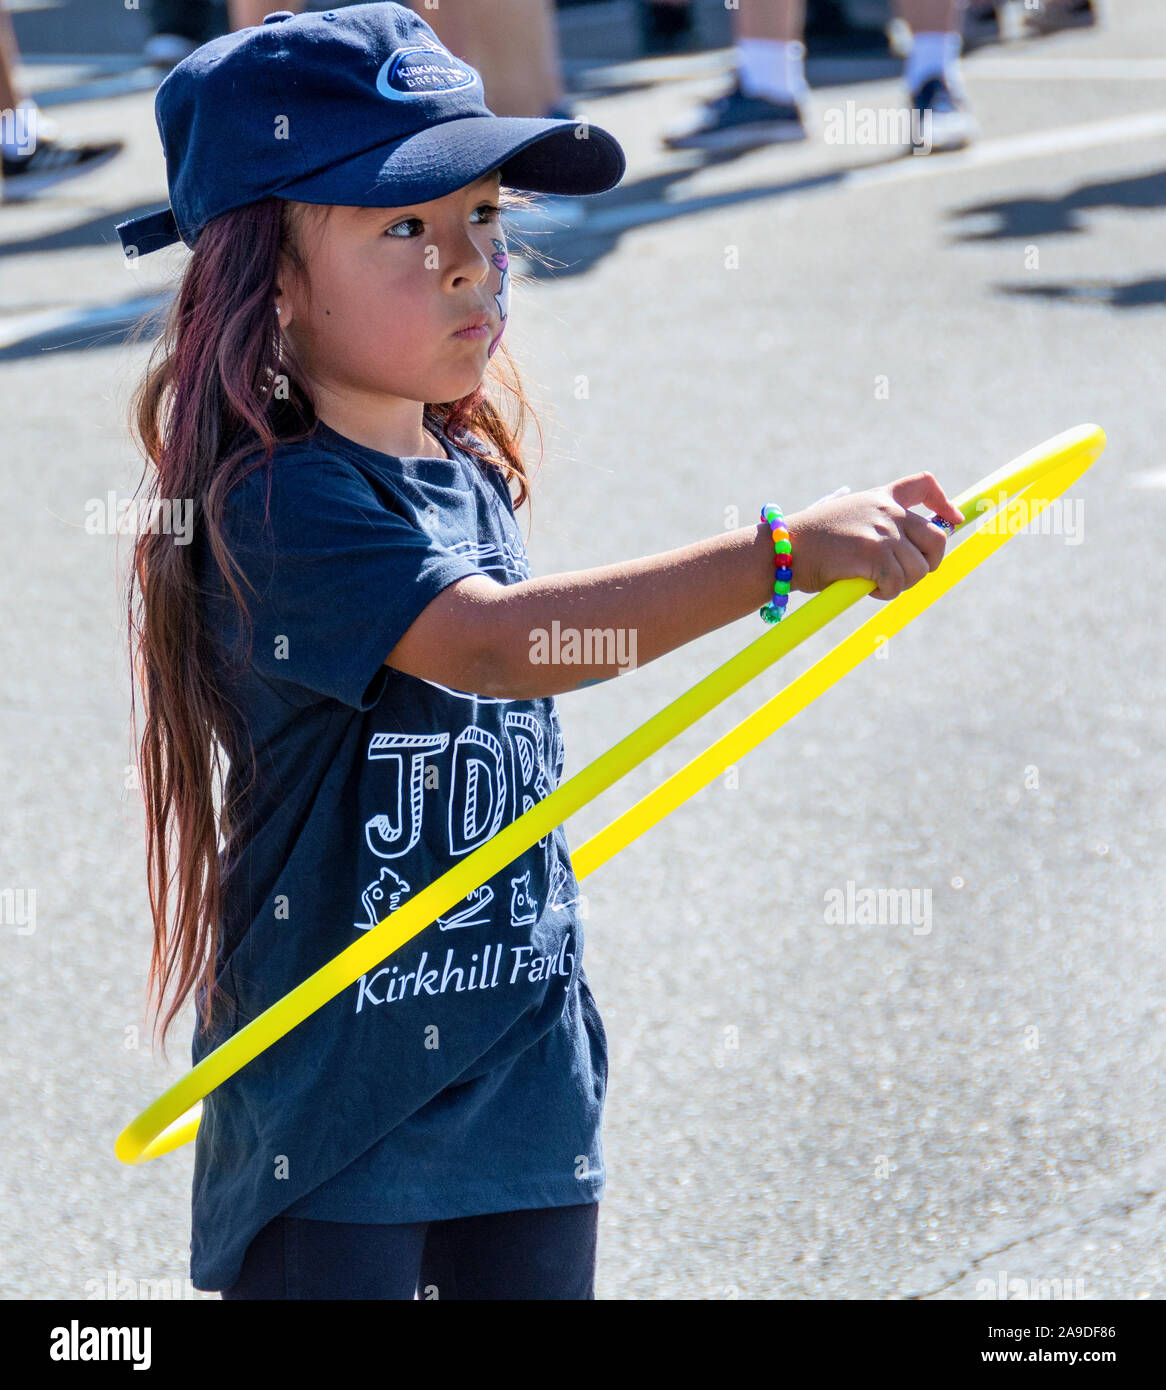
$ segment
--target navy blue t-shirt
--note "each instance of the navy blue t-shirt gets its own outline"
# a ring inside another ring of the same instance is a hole
[[[457,579],[482,571],[505,585],[531,576],[502,471],[442,439],[448,458],[397,458],[357,444],[319,421],[308,440],[282,446],[228,495],[224,527],[254,623],[254,653],[239,671],[222,664],[241,631],[201,526],[195,554],[216,673],[225,681],[244,750],[248,733],[257,759],[257,782],[219,857],[223,892],[217,979],[232,1005],[210,1037],[197,1025],[191,1052],[195,1062],[558,786],[565,758],[554,699],[506,700],[458,691],[384,666],[384,659],[432,598]],[[196,1141],[192,1210],[192,1283],[202,1291],[231,1287],[251,1239],[277,1215],[356,1223],[410,1222],[599,1201],[605,1185],[600,1126],[607,1079],[606,1035],[583,970],[579,890],[561,825],[214,1090],[205,1101]],[[252,770],[247,755],[228,777],[228,797]],[[270,524],[264,519],[267,472],[271,474]]]

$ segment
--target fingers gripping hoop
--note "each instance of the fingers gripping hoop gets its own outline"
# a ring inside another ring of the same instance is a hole
[[[224,1042],[130,1122],[115,1139],[115,1155],[126,1164],[139,1164],[181,1147],[195,1137],[200,1116],[186,1114],[223,1081],[426,928],[440,915],[724,700],[875,588],[874,580],[838,580],[773,627],[412,898]],[[954,500],[966,521],[953,529],[958,532],[1007,504],[1023,503],[1024,521],[1016,528],[993,521],[978,528],[944,557],[938,568],[887,604],[764,705],[578,848],[571,858],[577,880],[585,878],[797,714],[960,581],[1078,480],[1106,448],[1104,430],[1086,423],[1059,434],[991,474]]]

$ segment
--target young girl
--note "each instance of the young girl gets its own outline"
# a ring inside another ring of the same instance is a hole
[[[193,249],[162,340],[163,358],[137,389],[133,429],[152,469],[151,496],[196,498],[194,545],[143,531],[133,557],[141,612],[131,607],[130,642],[149,715],[140,750],[155,939],[150,978],[165,1031],[192,991],[196,999],[195,1062],[557,787],[565,758],[554,694],[620,673],[616,665],[567,666],[530,659],[530,633],[553,626],[630,629],[643,662],[758,609],[784,570],[765,521],[663,555],[533,580],[508,484],[529,496],[517,438],[483,387],[496,350],[521,413],[525,397],[503,346],[510,278],[497,201],[502,187],[588,195],[620,181],[624,155],[609,133],[560,120],[493,117],[476,73],[447,52],[415,12],[387,2],[267,20],[202,46],[161,83],[156,110],[168,163],[170,207],[118,227],[124,247],[139,254],[180,239]],[[600,1128],[608,1071],[605,1033],[583,969],[578,886],[561,826],[209,1094],[196,1135],[191,1281],[226,1298],[593,1298],[598,1203],[606,1186]],[[928,473],[790,516],[793,587],[808,592],[849,574],[877,579],[876,597],[889,599],[940,563],[945,532],[905,507],[926,501],[951,521],[963,520]],[[230,764],[218,806],[212,791],[221,748]]]

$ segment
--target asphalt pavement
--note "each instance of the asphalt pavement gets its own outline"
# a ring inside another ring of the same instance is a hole
[[[980,47],[964,63],[982,137],[967,153],[911,158],[884,147],[817,139],[714,161],[661,148],[663,124],[723,86],[732,55],[724,45],[664,59],[604,61],[596,26],[628,18],[619,4],[565,22],[564,48],[580,114],[618,134],[630,159],[623,185],[594,201],[580,227],[529,239],[507,334],[534,397],[546,441],[531,514],[519,513],[535,574],[586,568],[678,547],[751,520],[769,499],[793,511],[843,483],[858,491],[928,468],[951,495],[1050,436],[1087,421],[1107,430],[1108,450],[1072,491],[1054,529],[1024,531],[928,613],[744,760],[585,881],[586,965],[611,1044],[597,1294],[600,1299],[979,1299],[1014,1281],[1062,1281],[1076,1299],[1166,1297],[1163,911],[1166,756],[1159,536],[1166,519],[1162,353],[1166,308],[1166,8],[1157,0],[1125,0],[1105,30]],[[150,947],[140,795],[133,789],[123,583],[129,540],[85,529],[91,500],[132,497],[142,471],[125,427],[129,396],[153,344],[126,342],[126,324],[182,267],[181,247],[126,268],[113,225],[166,200],[152,89],[123,30],[84,56],[28,29],[26,78],[66,131],[125,139],[116,161],[0,209],[0,377],[4,399],[4,622],[0,627],[0,885],[4,907],[0,1294],[7,1298],[156,1297],[163,1283],[198,1298],[187,1282],[191,1148],[134,1169],[113,1156],[117,1131],[187,1068],[190,1011],[176,1025],[168,1063],[150,1052],[142,1002]],[[570,775],[765,630],[749,617],[609,684],[559,697]],[[566,824],[573,848],[769,697],[875,610],[868,598]],[[897,59],[832,51],[810,63],[815,114],[899,103]],[[912,919],[832,922],[827,904],[849,888],[913,893]],[[110,28],[103,6],[72,4],[73,14]]]

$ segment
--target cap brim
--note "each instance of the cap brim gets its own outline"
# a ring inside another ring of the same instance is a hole
[[[377,146],[272,191],[272,195],[303,202],[355,206],[394,207],[438,198],[472,183],[497,167],[503,185],[523,190],[576,196],[600,193],[620,183],[627,165],[622,147],[608,131],[583,121],[548,118],[470,116],[432,125],[406,137]],[[170,206],[116,225],[124,251],[143,255],[183,239]]]
[[[627,166],[621,145],[607,131],[581,120],[525,117],[468,116],[432,125],[410,135],[363,152],[276,190],[276,196],[307,202],[355,206],[394,207],[441,197],[471,183],[498,167],[503,185],[528,191],[573,195],[597,194],[617,185]]]
[[[179,242],[181,238],[172,209],[168,204],[164,209],[135,217],[115,226],[124,254],[141,256],[163,248],[173,243]]]

